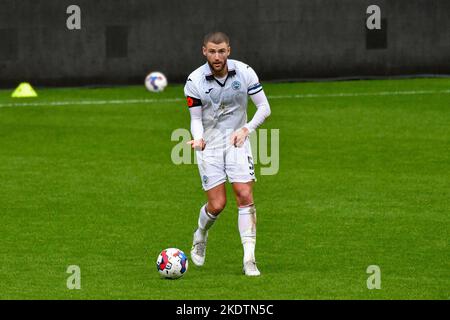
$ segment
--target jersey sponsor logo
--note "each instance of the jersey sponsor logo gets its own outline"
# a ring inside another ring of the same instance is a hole
[[[236,80],[232,82],[232,85],[231,85],[234,90],[239,90],[241,87],[241,83],[238,81]]]
[[[202,105],[201,100],[194,97],[192,97],[188,96],[187,99],[187,104],[189,108],[197,106],[201,106]]]
[[[207,94],[209,94],[213,89],[214,88],[209,88],[211,89],[207,89],[209,90],[204,92]]]

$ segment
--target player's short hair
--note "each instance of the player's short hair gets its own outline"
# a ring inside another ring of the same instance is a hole
[[[210,42],[217,44],[223,43],[224,42],[228,45],[230,45],[230,41],[228,36],[225,33],[221,32],[213,32],[206,34],[203,41],[203,45],[206,46],[207,43]]]

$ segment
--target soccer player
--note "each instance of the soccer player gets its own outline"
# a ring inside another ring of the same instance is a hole
[[[243,273],[248,276],[259,276],[260,272],[256,265],[255,256],[256,234],[256,212],[252,190],[253,183],[256,181],[249,136],[270,114],[270,106],[255,71],[249,66],[242,62],[228,58],[230,54],[230,42],[228,36],[221,32],[214,32],[205,36],[203,43],[203,54],[206,58],[206,63],[191,73],[186,82],[184,90],[191,117],[191,131],[193,138],[189,143],[195,150],[201,179],[208,201],[200,210],[197,229],[194,234],[190,260],[198,266],[204,265],[208,231],[226,205],[226,194],[225,181],[229,180],[235,195],[238,208],[238,227],[243,247]],[[247,109],[248,95],[258,108],[252,120],[247,123]]]

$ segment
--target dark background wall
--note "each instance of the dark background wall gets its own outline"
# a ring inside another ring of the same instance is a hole
[[[68,85],[141,83],[148,71],[157,70],[164,72],[172,82],[182,82],[190,72],[204,61],[200,51],[203,34],[213,30],[223,30],[231,36],[232,57],[246,62],[253,66],[263,80],[431,74],[450,74],[450,0],[444,0],[276,0],[251,0],[247,1],[227,0],[214,1],[198,0],[182,1],[122,0],[2,0],[0,4],[0,86],[13,86],[22,81],[29,81],[36,85]],[[367,7],[373,3],[381,7],[382,31],[371,32],[366,29]],[[75,4],[81,8],[81,30],[67,30],[67,6]]]

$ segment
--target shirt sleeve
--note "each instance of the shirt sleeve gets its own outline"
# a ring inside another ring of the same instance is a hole
[[[270,116],[271,112],[270,106],[266,96],[262,88],[258,92],[250,96],[257,108],[257,110],[253,117],[251,121],[247,123],[244,127],[246,127],[249,131],[251,133],[257,129],[265,120],[266,118]]]
[[[186,97],[187,101],[187,106],[190,108],[195,107],[202,106],[202,103],[196,87],[194,83],[191,78],[188,78],[185,85],[184,89],[184,93]]]
[[[191,117],[191,133],[194,140],[198,140],[203,138],[204,128],[203,129],[202,116],[202,108],[189,108],[190,113]]]
[[[198,140],[203,138],[203,134],[204,130],[202,120],[202,103],[200,99],[200,96],[192,80],[189,77],[184,88],[184,93],[186,97],[187,101],[187,105],[189,108],[191,119],[191,133],[194,140]]]
[[[262,90],[262,86],[259,81],[259,79],[255,71],[249,66],[247,66],[247,94],[251,96],[261,91]]]

